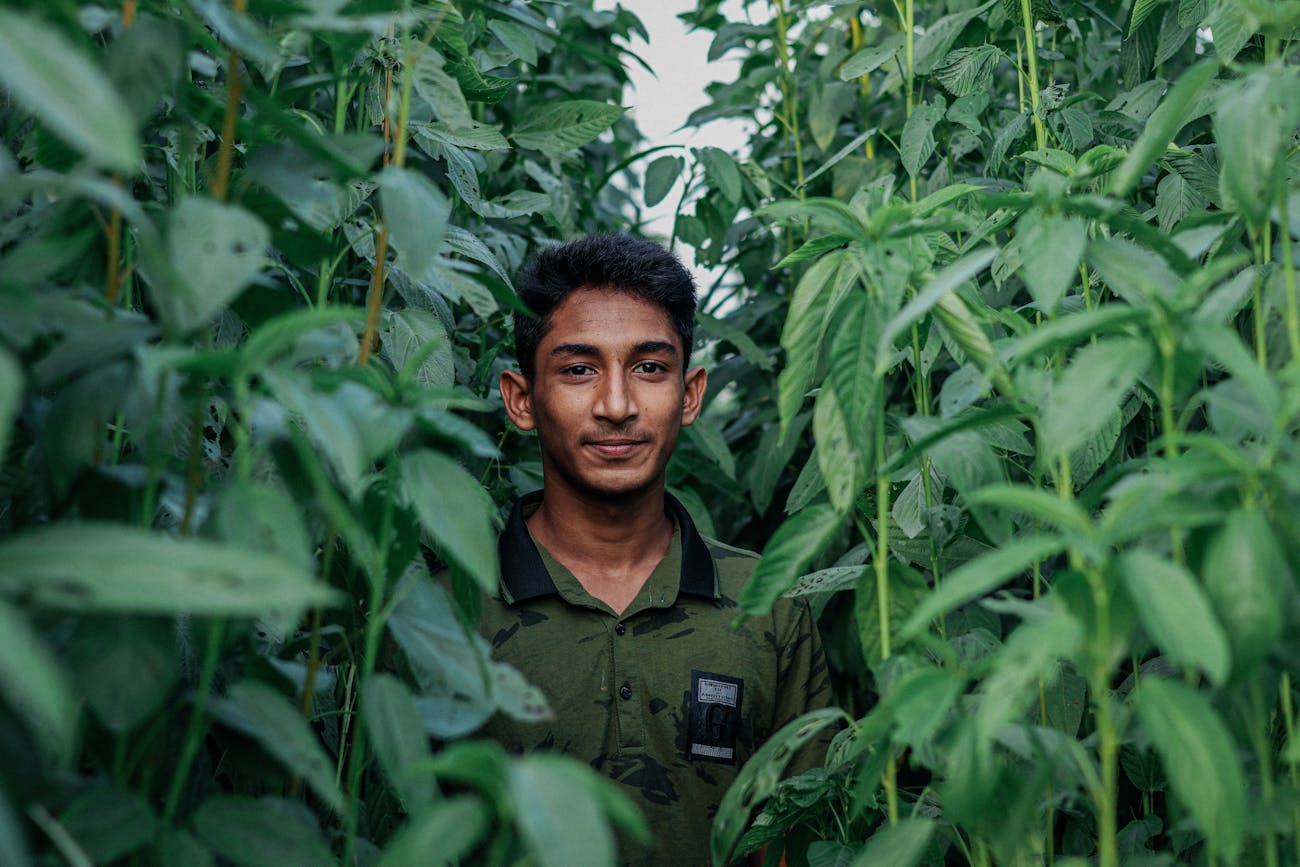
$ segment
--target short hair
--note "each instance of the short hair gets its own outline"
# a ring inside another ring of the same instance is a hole
[[[515,348],[520,371],[531,381],[536,373],[536,351],[548,331],[551,314],[571,292],[583,289],[610,289],[627,293],[660,307],[667,315],[683,346],[683,370],[689,363],[693,343],[696,296],[694,280],[675,255],[652,242],[622,233],[593,235],[541,251],[518,277],[518,295],[532,316],[516,312],[514,316]]]

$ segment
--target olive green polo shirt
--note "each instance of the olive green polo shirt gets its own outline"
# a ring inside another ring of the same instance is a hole
[[[517,502],[499,542],[502,575],[498,594],[486,600],[479,632],[494,645],[493,658],[515,665],[550,701],[552,720],[527,724],[497,713],[482,731],[512,751],[557,750],[580,759],[624,786],[648,819],[654,838],[649,848],[626,842],[619,855],[626,864],[691,865],[707,863],[710,826],[721,800],[742,765],[771,734],[799,714],[827,705],[831,693],[820,642],[807,604],[783,598],[768,616],[751,618],[735,629],[736,599],[759,559],[757,555],[702,537],[682,504],[668,495],[666,508],[676,524],[669,551],[621,615],[588,593],[578,579],[534,540],[524,521],[541,502],[540,491]],[[820,755],[809,755],[801,763],[818,763]]]

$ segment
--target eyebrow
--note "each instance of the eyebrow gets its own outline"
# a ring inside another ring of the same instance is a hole
[[[597,348],[591,344],[573,343],[559,344],[548,353],[552,357],[581,356],[594,356],[600,354]],[[656,353],[662,353],[674,356],[678,355],[677,347],[673,343],[665,341],[643,341],[633,347],[635,353],[639,354]]]

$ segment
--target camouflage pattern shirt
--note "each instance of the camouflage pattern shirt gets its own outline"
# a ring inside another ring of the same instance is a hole
[[[782,599],[769,616],[752,618],[733,630],[737,597],[758,561],[757,555],[702,537],[682,504],[669,495],[667,505],[676,526],[668,553],[624,612],[618,614],[587,592],[578,579],[534,540],[524,520],[542,501],[538,491],[517,503],[500,538],[501,579],[498,594],[485,601],[480,631],[494,646],[494,658],[514,665],[548,697],[554,718],[544,723],[524,723],[497,713],[482,732],[513,751],[556,750],[578,758],[624,786],[654,829],[650,847],[624,842],[620,859],[626,864],[689,865],[707,864],[710,827],[720,802],[741,766],[772,733],[801,713],[827,705],[831,693],[821,646],[809,608],[801,601]]]

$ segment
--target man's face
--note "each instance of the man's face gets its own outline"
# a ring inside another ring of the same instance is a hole
[[[537,350],[533,382],[513,371],[502,374],[501,389],[508,414],[519,429],[539,431],[546,486],[563,485],[583,495],[616,500],[648,491],[660,484],[681,426],[692,424],[699,412],[706,380],[703,367],[684,372],[684,348],[665,311],[628,293],[607,289],[579,289],[568,296],[551,314],[548,330]]]

